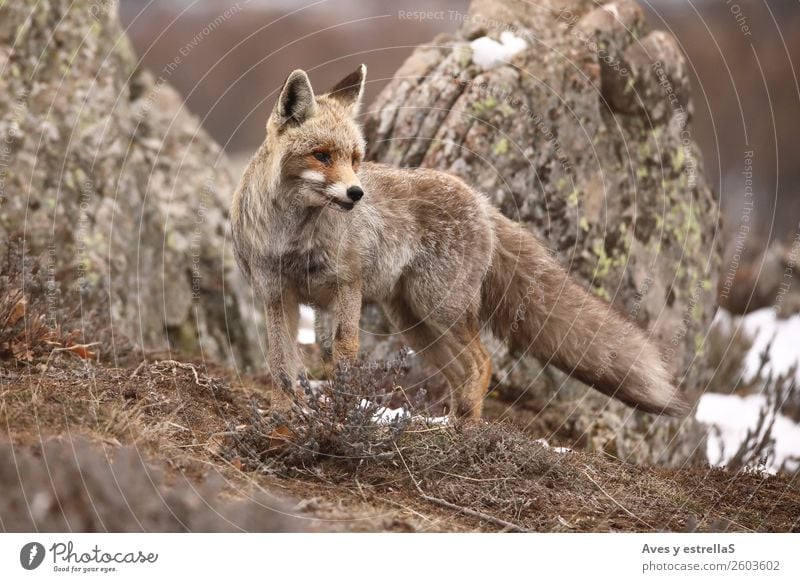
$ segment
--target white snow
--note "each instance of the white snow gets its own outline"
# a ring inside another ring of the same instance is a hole
[[[314,324],[315,318],[314,310],[309,305],[300,305],[300,317],[297,341],[302,344],[313,344],[316,340]]]
[[[725,465],[736,452],[746,437],[748,431],[756,428],[760,412],[767,403],[767,398],[760,394],[749,395],[744,397],[714,393],[707,393],[701,397],[696,414],[697,419],[714,427],[709,431],[707,439],[707,455],[710,463],[717,465]],[[785,416],[778,414],[773,425],[771,434],[775,441],[775,456],[767,459],[766,470],[774,473],[787,460],[793,457],[800,457],[800,426]],[[787,468],[791,470],[800,464],[797,460],[787,463]],[[766,427],[772,419],[768,415]]]
[[[603,6],[602,8],[606,11],[612,14],[616,18],[614,19],[620,20],[620,15],[618,7],[615,3],[610,3]]]
[[[719,326],[729,334],[733,329],[740,327],[744,334],[753,340],[753,345],[744,362],[744,376],[746,380],[751,380],[756,374],[760,361],[760,355],[770,340],[774,339],[769,353],[770,357],[764,371],[768,374],[771,370],[774,375],[785,374],[795,363],[800,362],[800,314],[784,319],[778,319],[772,309],[767,308],[750,313],[743,317],[736,317],[721,309],[717,313],[711,326]],[[796,377],[800,380],[800,369]]]
[[[562,454],[567,453],[571,453],[574,451],[570,448],[566,447],[552,447],[545,438],[541,438],[534,441],[537,445],[538,444],[544,448],[553,450],[554,452]]]
[[[513,57],[527,47],[526,41],[509,31],[503,31],[500,36],[500,42],[486,36],[475,39],[469,44],[472,51],[472,61],[485,70],[489,70],[506,63]]]
[[[720,309],[713,323],[729,332],[740,326],[745,336],[753,339],[753,345],[745,358],[743,374],[747,382],[755,378],[760,362],[760,355],[771,340],[773,340],[764,374],[772,372],[773,376],[787,373],[792,366],[800,360],[800,314],[786,319],[778,319],[772,309],[763,309],[741,317],[734,317]],[[746,437],[748,429],[755,430],[760,412],[767,404],[767,396],[763,394],[754,394],[743,396],[709,393],[702,396],[698,405],[696,418],[710,426],[707,441],[707,457],[712,464],[723,465],[729,461]],[[768,459],[765,469],[773,473],[788,459],[800,456],[800,426],[788,417],[778,414],[772,428],[772,436],[775,441],[774,456]],[[800,465],[797,461],[790,461],[786,467],[792,469]],[[769,416],[766,425],[773,419]]]
[[[410,414],[408,410],[404,408],[396,408],[380,407],[373,417],[374,421],[378,424],[388,424],[399,417],[404,418],[408,417]],[[449,423],[449,417],[445,416],[437,416],[433,417],[418,415],[410,417],[415,421],[420,421],[428,425],[445,425]],[[362,399],[360,406],[366,409],[370,404],[368,400]]]
[[[747,378],[752,378],[758,369],[761,353],[774,336],[774,340],[769,351],[770,358],[765,368],[765,373],[772,372],[774,376],[786,373],[795,364],[800,360],[800,315],[795,315],[786,319],[778,319],[772,309],[763,309],[747,315],[741,319],[742,327],[746,334],[754,339],[752,347],[745,361],[745,372]],[[798,379],[800,379],[800,370],[798,370]]]

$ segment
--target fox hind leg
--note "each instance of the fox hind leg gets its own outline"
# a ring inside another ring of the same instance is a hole
[[[479,420],[481,416],[483,398],[487,391],[491,376],[491,359],[479,336],[479,327],[476,317],[463,316],[454,324],[438,322],[432,317],[422,319],[417,316],[406,302],[401,299],[397,299],[384,306],[384,310],[403,336],[406,342],[429,363],[441,371],[449,385],[451,397],[450,411],[452,415],[471,420]]]
[[[453,361],[442,371],[448,379],[451,389],[452,409],[456,416],[475,421],[481,418],[483,399],[488,389],[491,376],[491,357],[480,339],[479,332],[480,328],[476,320],[466,315],[444,332],[449,352],[453,354]]]

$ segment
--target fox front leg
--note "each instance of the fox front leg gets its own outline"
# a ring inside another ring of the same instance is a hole
[[[346,365],[351,363],[357,358],[359,346],[359,323],[361,310],[362,296],[360,284],[351,284],[338,287],[333,307],[333,339],[331,349],[331,358],[326,367],[327,375],[330,379],[338,364]]]
[[[299,304],[294,294],[284,291],[279,297],[265,302],[265,306],[267,322],[268,360],[270,371],[274,381],[287,391],[292,390],[300,367],[300,361],[297,353],[296,342],[298,332]]]

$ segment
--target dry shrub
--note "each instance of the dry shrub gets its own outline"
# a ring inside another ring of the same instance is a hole
[[[251,425],[243,432],[233,432],[227,457],[240,459],[246,468],[282,474],[319,470],[321,460],[335,460],[336,471],[348,471],[366,462],[384,461],[394,458],[396,451],[395,443],[411,424],[410,414],[401,414],[381,422],[376,420],[392,400],[393,391],[386,391],[386,386],[398,386],[399,379],[408,368],[406,361],[409,352],[402,350],[396,360],[389,362],[371,362],[359,361],[350,366],[337,368],[331,382],[323,382],[315,390],[306,378],[300,381],[301,391],[290,389],[286,391],[289,401],[285,411],[273,410],[265,415],[253,403]],[[413,410],[415,402],[406,401],[408,408]],[[417,398],[424,398],[424,392],[419,392]]]
[[[84,439],[66,440],[53,439],[46,442],[38,453],[3,443],[0,448],[0,524],[5,532],[175,532],[296,531],[300,529],[299,521],[288,517],[283,504],[266,496],[240,501],[225,501],[219,497],[221,481],[197,485],[183,480],[167,486],[163,471],[144,463],[137,449],[130,447],[109,450],[104,453]]]
[[[743,332],[739,326],[730,322],[713,327],[709,334],[708,355],[711,369],[716,370],[708,383],[706,392],[742,395],[761,394],[765,396],[765,403],[760,409],[756,426],[749,431],[726,465],[729,470],[749,470],[766,466],[770,456],[774,456],[775,439],[773,435],[773,428],[778,414],[782,414],[796,422],[800,422],[800,393],[797,389],[797,366],[793,367],[782,374],[777,375],[768,371],[772,341],[767,343],[759,355],[759,367],[751,377],[745,377],[744,362],[754,342]],[[797,475],[799,471],[792,468],[798,459],[790,459],[784,462],[780,471],[789,475]]]
[[[359,498],[368,490],[421,512],[439,511],[474,519],[483,531],[713,531],[720,520],[728,522],[731,530],[794,531],[799,527],[796,510],[800,495],[797,484],[790,479],[747,472],[732,473],[707,467],[674,470],[639,467],[596,455],[574,452],[560,452],[536,442],[512,425],[500,423],[430,427],[411,422],[392,444],[394,455],[379,455],[356,464],[322,454],[305,456],[302,479],[336,485],[340,499],[349,493]],[[241,464],[274,470],[276,449]],[[268,436],[263,435],[258,443],[266,451],[270,446]],[[247,449],[239,448],[236,453],[247,454]]]
[[[766,398],[764,403],[760,409],[758,419],[755,427],[747,430],[747,434],[727,464],[728,469],[735,470],[750,468],[758,468],[767,465],[770,458],[775,456],[775,439],[773,435],[773,429],[778,415],[786,412],[787,404],[794,402],[797,386],[796,376],[797,370],[795,365],[787,373],[774,377],[768,373],[763,383],[762,393]],[[778,471],[789,475],[800,475],[800,468],[797,469],[800,458],[794,457],[784,461]],[[762,360],[762,368],[759,375],[763,372],[763,367],[767,360]]]
[[[50,355],[53,351],[68,352],[83,359],[93,359],[96,354],[96,343],[88,344],[84,341],[85,330],[75,322],[80,303],[78,297],[64,297],[59,284],[40,259],[29,256],[22,241],[15,239],[7,243],[6,252],[0,259],[0,360],[15,362],[28,362]]]
[[[10,242],[1,260],[0,271],[0,358],[26,361],[30,361],[58,345],[62,335],[59,319],[61,303],[59,290],[52,280],[48,281],[47,274],[38,261],[34,260],[26,254],[23,242],[14,240]]]

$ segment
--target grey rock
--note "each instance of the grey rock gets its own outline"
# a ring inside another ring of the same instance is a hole
[[[169,85],[169,73],[157,78],[140,68],[117,18],[116,2],[48,0],[39,3],[7,2],[0,5],[0,114],[0,246],[12,238],[23,238],[30,254],[41,255],[63,290],[80,293],[82,314],[100,312],[117,340],[124,337],[146,349],[172,347],[189,351],[201,348],[205,357],[244,366],[259,363],[256,322],[258,313],[236,269],[226,239],[227,209],[234,184],[223,152],[186,109],[179,95]]]

